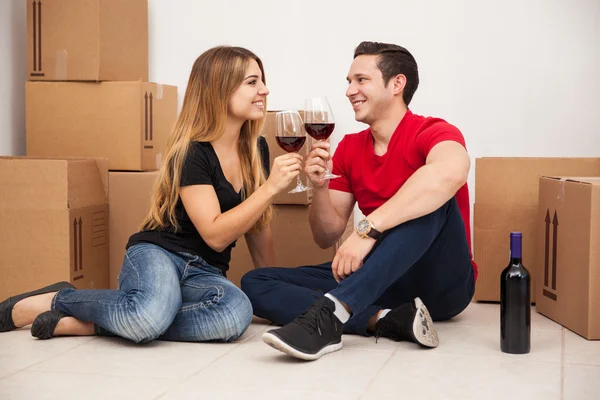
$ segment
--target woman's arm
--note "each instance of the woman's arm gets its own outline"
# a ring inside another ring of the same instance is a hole
[[[224,213],[221,213],[220,206],[215,190],[212,185],[194,185],[181,188],[180,195],[185,208],[192,222],[204,241],[216,252],[221,252],[230,244],[251,229],[271,203],[276,192],[267,185],[263,185],[254,193],[239,205]]]
[[[299,173],[301,166],[301,157],[293,152],[279,157],[274,160],[272,171],[267,182],[239,205],[224,213],[221,213],[220,205],[214,187],[206,184],[185,186],[180,189],[180,196],[186,211],[194,225],[205,242],[215,251],[221,252],[229,245],[251,229],[262,215],[266,209],[270,205],[275,194],[285,189]]]

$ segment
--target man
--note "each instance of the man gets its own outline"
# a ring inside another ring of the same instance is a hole
[[[333,172],[342,177],[325,182],[321,177],[330,156],[328,143],[316,142],[306,159],[305,170],[314,188],[309,220],[314,239],[320,247],[327,248],[335,244],[342,234],[356,201],[366,218],[359,222],[354,233],[342,244],[331,263],[295,268],[262,268],[247,273],[242,280],[242,288],[251,300],[255,314],[284,326],[263,334],[263,341],[275,348],[300,359],[313,360],[342,347],[342,332],[411,341],[430,348],[438,346],[438,336],[432,321],[450,319],[464,310],[471,301],[478,268],[472,261],[470,246],[468,176],[470,161],[461,131],[441,119],[421,117],[407,109],[419,83],[418,70],[414,57],[403,47],[391,44],[364,42],[358,46],[347,78],[349,85],[346,95],[352,104],[356,120],[370,125],[365,131],[343,137],[333,157]]]

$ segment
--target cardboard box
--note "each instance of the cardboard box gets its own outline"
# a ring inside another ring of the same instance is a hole
[[[477,301],[500,301],[500,274],[509,263],[509,232],[520,230],[523,234],[523,263],[528,270],[532,272],[532,303],[536,300],[535,284],[537,280],[535,272],[542,261],[536,254],[537,232],[538,195],[539,177],[545,175],[572,176],[600,176],[600,158],[478,158],[476,162],[475,175],[476,179],[474,213],[474,257],[479,267],[479,274],[474,297]]]
[[[146,0],[28,0],[27,5],[27,34],[28,74],[29,80],[64,81],[109,81],[148,80],[148,5]]]
[[[274,197],[273,204],[290,204],[307,205],[312,202],[312,189],[308,178],[302,170],[300,176],[301,181],[309,188],[307,191],[299,193],[287,193],[296,186],[296,180],[286,189]],[[279,147],[276,140],[276,120],[275,116],[278,111],[268,111],[265,123],[263,128],[262,133],[266,140],[269,148],[271,167],[275,158],[282,155],[287,154],[284,150]],[[298,153],[305,158],[310,151],[313,141],[312,137],[306,134],[306,141],[304,145]],[[300,116],[304,118],[304,111],[299,111]]]
[[[159,169],[165,146],[176,120],[177,114],[177,87],[139,82],[68,83],[62,82],[27,82],[26,87],[26,150],[28,156],[73,157],[93,157],[108,158],[109,170],[149,171]]]
[[[80,159],[61,160],[53,159],[37,159],[26,157],[0,157],[0,259],[0,298],[4,298],[51,284],[58,281],[69,281],[80,289],[103,289],[108,287],[108,176],[106,160]]]
[[[118,289],[118,278],[126,251],[125,247],[130,236],[138,231],[150,208],[152,191],[159,171],[145,172],[110,172],[109,174],[109,229],[110,289]]]
[[[600,177],[588,178],[564,178],[542,177],[539,182],[539,209],[536,222],[539,233],[536,245],[540,261],[537,272],[539,278],[537,288],[537,311],[575,332],[588,339],[600,339]]]
[[[308,265],[316,265],[327,262],[332,261],[338,248],[354,230],[354,214],[350,216],[346,229],[341,238],[335,246],[327,249],[322,249],[314,242],[308,221],[308,215],[309,207],[300,205],[276,205],[274,218],[271,225],[275,252],[275,265],[283,267],[294,267]],[[227,274],[228,278],[239,287],[242,276],[249,271],[255,268],[244,237],[242,236],[237,242],[233,249],[230,264],[230,268]]]

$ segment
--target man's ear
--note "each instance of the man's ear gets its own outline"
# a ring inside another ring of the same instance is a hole
[[[402,93],[406,85],[407,80],[405,75],[401,74],[399,74],[392,78],[390,82],[393,86],[393,93],[394,95],[398,95]]]

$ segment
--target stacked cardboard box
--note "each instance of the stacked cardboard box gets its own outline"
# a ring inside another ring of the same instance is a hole
[[[2,275],[0,282],[0,299],[60,281],[70,281],[79,288],[92,289],[106,288],[108,284],[107,264],[108,260],[108,174],[106,160],[80,159],[61,160],[57,159],[39,159],[31,157],[0,157],[0,240],[0,271]]]
[[[536,225],[538,232],[536,244],[538,263],[534,266],[538,282],[536,289],[537,311],[588,339],[600,339],[600,170],[595,177],[541,177],[539,181],[539,207],[536,217]]]
[[[541,260],[540,254],[535,250],[538,237],[538,208],[539,178],[544,175],[563,176],[600,176],[600,158],[481,158],[476,160],[476,177],[474,215],[474,257],[479,267],[479,274],[474,299],[480,301],[500,301],[500,274],[509,262],[509,235],[511,231],[521,231],[523,235],[523,264],[532,272],[532,302],[536,302],[536,285],[539,279],[534,272],[538,270]]]
[[[30,81],[148,81],[148,12],[147,0],[129,0],[125,1],[107,0],[43,0],[27,1],[27,22],[28,76]]]
[[[146,216],[150,208],[152,191],[159,171],[143,172],[130,172],[110,171],[109,176],[109,202],[110,206],[109,223],[110,228],[109,243],[109,285],[111,289],[118,289],[118,278],[126,251],[125,246],[130,236],[139,230],[141,223]]]
[[[62,279],[69,280],[79,288],[107,288],[109,284],[109,176],[118,171],[152,171],[159,168],[167,139],[177,114],[177,87],[148,83],[148,0],[71,0],[28,1],[27,11],[28,81],[26,85],[26,157],[14,157],[0,160],[2,185],[0,204],[4,222],[21,215],[4,248],[9,248],[32,257],[14,257],[9,250],[0,257],[0,269],[7,272],[0,288],[0,298]]]
[[[148,77],[148,0],[117,1],[113,0],[74,0],[67,3],[60,0],[47,0],[28,3],[28,29],[29,81],[26,85],[26,149],[28,156],[75,157],[107,157],[109,170],[148,171],[158,169],[164,147],[177,113],[177,87],[147,83]]]
[[[107,158],[109,170],[142,171],[151,171],[159,168],[166,142],[177,114],[177,91],[176,87],[136,81],[134,82],[27,82],[26,87],[26,126],[27,134],[26,143],[27,155],[34,156]]]

